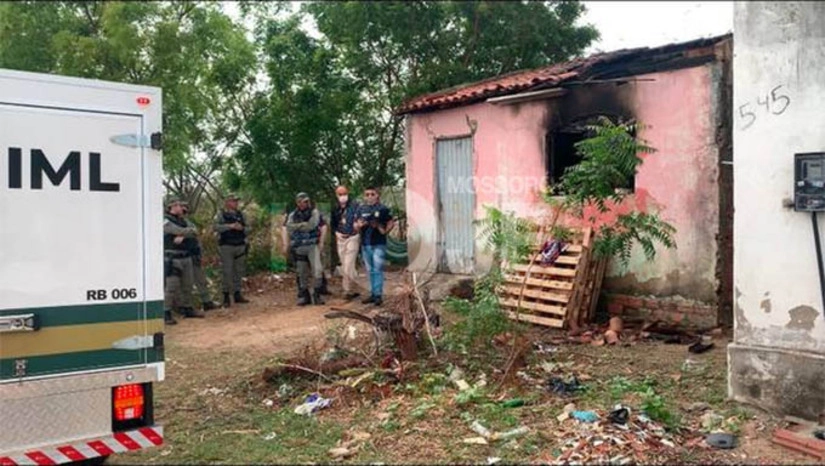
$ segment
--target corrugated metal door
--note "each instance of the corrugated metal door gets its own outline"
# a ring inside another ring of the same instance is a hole
[[[438,229],[439,233],[437,250],[438,258],[438,271],[457,274],[473,274],[474,256],[474,207],[475,203],[473,175],[472,139],[467,137],[437,141],[436,150],[436,163],[438,186]]]

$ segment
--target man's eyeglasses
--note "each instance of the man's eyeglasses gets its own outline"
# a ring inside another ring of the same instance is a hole
[[[377,196],[377,193],[368,193],[370,192],[364,194],[366,195],[364,196],[369,197],[373,197]]]

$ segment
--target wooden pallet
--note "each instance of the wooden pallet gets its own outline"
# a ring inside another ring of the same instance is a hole
[[[606,264],[606,260],[592,260],[592,250],[593,232],[589,227],[579,230],[574,230],[574,236],[566,251],[562,253],[554,264],[548,267],[542,266],[538,255],[541,245],[534,245],[531,256],[525,264],[504,265],[507,271],[504,277],[504,284],[500,291],[500,303],[509,317],[513,319],[556,328],[563,328],[579,326],[592,319],[597,302]]]

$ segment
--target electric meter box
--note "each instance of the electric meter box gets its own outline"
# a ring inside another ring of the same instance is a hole
[[[795,177],[794,200],[794,207],[796,211],[815,212],[825,211],[825,152],[820,152],[816,153],[803,153],[795,154]]]

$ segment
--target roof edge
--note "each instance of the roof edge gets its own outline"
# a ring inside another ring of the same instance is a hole
[[[643,47],[620,49],[614,51],[596,53],[584,58],[578,57],[565,62],[551,64],[543,67],[516,71],[469,83],[462,84],[430,93],[420,95],[409,99],[393,110],[395,116],[454,108],[474,104],[492,97],[499,97],[527,91],[538,87],[545,88],[560,84],[570,79],[570,75],[579,75],[578,70],[586,71],[595,65],[614,63],[634,57],[664,53],[675,53],[714,46],[725,41],[733,39],[733,33],[729,32],[721,35],[694,39],[688,41],[652,47]],[[493,84],[499,81],[523,77],[525,82],[512,84],[508,87]],[[554,67],[559,69],[556,74],[528,79],[530,75],[550,72]],[[449,96],[477,87],[478,91],[450,99]],[[645,73],[633,73],[626,76],[640,75]]]

